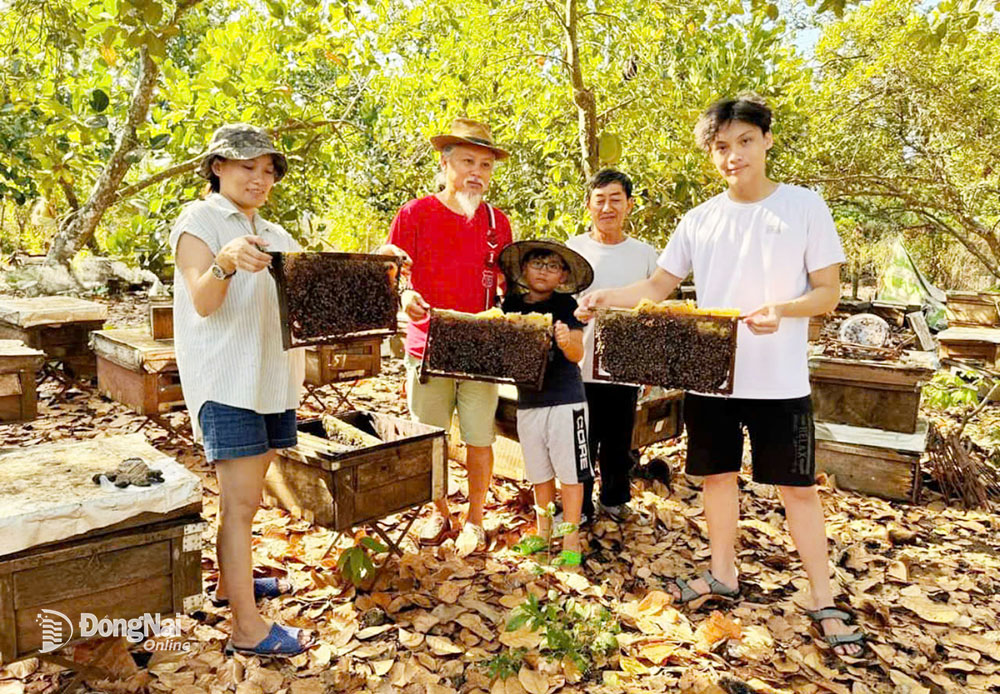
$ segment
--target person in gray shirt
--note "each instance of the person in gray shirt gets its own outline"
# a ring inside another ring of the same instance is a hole
[[[652,246],[624,234],[625,222],[634,205],[632,180],[625,174],[613,169],[604,169],[595,174],[587,184],[587,208],[592,219],[591,228],[587,233],[569,239],[566,245],[589,261],[595,272],[590,291],[627,286],[637,281],[646,279],[655,272],[658,253]],[[594,323],[589,321],[585,330],[585,355],[581,366],[590,416],[590,443],[592,460],[596,460],[601,480],[599,509],[617,522],[623,522],[629,513],[630,490],[629,473],[636,461],[631,449],[631,437],[638,395],[637,387],[604,382],[595,382],[593,377]],[[595,518],[592,479],[584,489],[583,523]]]

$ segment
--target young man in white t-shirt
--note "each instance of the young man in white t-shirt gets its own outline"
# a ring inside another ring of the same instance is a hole
[[[839,266],[845,259],[832,217],[822,198],[810,190],[769,180],[766,171],[766,154],[773,144],[770,109],[755,95],[715,102],[699,119],[694,134],[728,185],[728,189],[685,214],[658,261],[658,270],[648,279],[623,288],[592,292],[581,300],[578,316],[588,320],[597,306],[635,306],[641,299],[664,300],[692,270],[700,306],[741,309],[732,396],[686,395],[685,418],[688,434],[687,473],[704,477],[703,497],[711,547],[711,568],[696,579],[676,579],[671,589],[679,603],[705,597],[729,599],[739,596],[735,549],[739,510],[737,477],[741,466],[744,426],[750,435],[754,481],[778,485],[785,506],[789,527],[810,582],[813,610],[807,613],[819,627],[818,633],[839,655],[858,656],[863,650],[864,636],[848,625],[853,615],[834,607],[822,505],[815,485],[814,436],[807,356],[808,318],[830,312],[839,302]]]

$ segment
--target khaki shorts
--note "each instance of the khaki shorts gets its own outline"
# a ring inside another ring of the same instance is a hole
[[[405,359],[407,402],[412,417],[418,422],[450,430],[452,417],[457,407],[462,441],[469,446],[484,447],[491,446],[495,440],[494,420],[498,402],[497,384],[483,382],[435,377],[422,384],[419,380],[420,360],[408,354]]]

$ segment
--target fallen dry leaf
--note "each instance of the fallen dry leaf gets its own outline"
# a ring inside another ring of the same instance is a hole
[[[708,619],[699,625],[695,631],[695,639],[702,647],[709,649],[717,643],[726,639],[739,639],[741,632],[740,625],[731,618],[718,611],[713,611]]]
[[[525,665],[521,667],[517,678],[526,691],[530,694],[547,694],[549,687],[549,680],[547,676],[535,670],[531,669]]]
[[[677,644],[659,641],[645,642],[637,649],[636,656],[641,659],[648,661],[655,665],[661,665],[665,664],[678,648]]]
[[[959,619],[961,615],[958,611],[946,604],[933,602],[925,598],[905,596],[898,601],[902,606],[913,611],[919,616],[926,621],[939,624],[949,624]]]
[[[520,628],[513,631],[504,631],[500,634],[499,641],[503,644],[511,648],[537,649],[541,643],[543,636],[541,630],[534,631],[530,629],[528,625],[524,625]]]
[[[426,640],[428,647],[434,654],[442,656],[462,653],[465,650],[456,645],[451,640],[439,636],[427,635]]]

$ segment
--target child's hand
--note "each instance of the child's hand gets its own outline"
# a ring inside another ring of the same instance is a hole
[[[570,345],[570,330],[567,325],[560,321],[557,321],[554,325],[554,334],[556,342],[560,349],[564,350]]]

